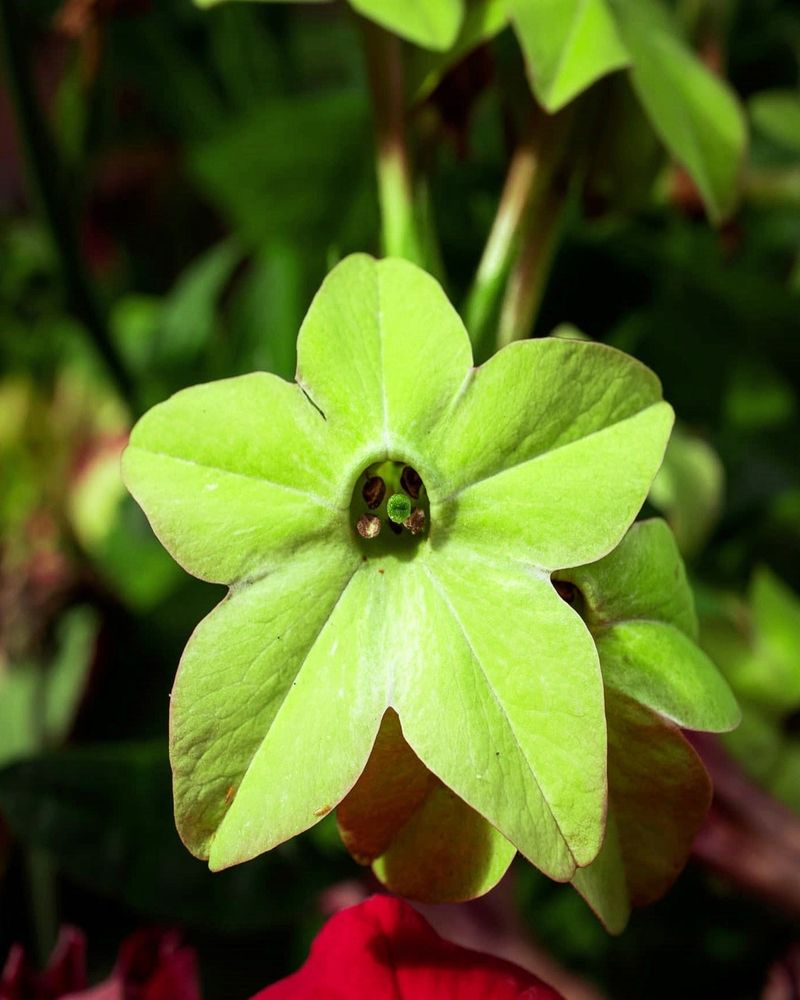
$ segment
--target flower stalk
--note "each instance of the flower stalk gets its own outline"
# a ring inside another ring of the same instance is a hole
[[[372,101],[375,132],[378,191],[382,225],[382,250],[385,256],[398,256],[421,264],[423,255],[415,215],[412,174],[407,142],[404,71],[401,39],[369,21],[362,19],[361,24],[367,74]]]

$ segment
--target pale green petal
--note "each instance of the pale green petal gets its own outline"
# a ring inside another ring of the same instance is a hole
[[[635,523],[615,549],[604,558],[591,564],[564,570],[554,574],[556,579],[569,581],[579,588],[583,596],[587,623],[592,630],[633,619],[648,619],[673,625],[693,639],[697,634],[697,621],[692,593],[674,535],[667,524],[658,517]]]
[[[217,830],[238,791],[252,759],[273,724],[288,692],[300,674],[321,633],[337,607],[337,601],[360,562],[356,555],[343,558],[339,550],[322,546],[285,561],[273,572],[257,582],[232,592],[196,629],[182,657],[171,701],[170,749],[173,767],[176,820],[182,837],[192,852],[206,858]],[[272,817],[257,809],[250,819],[268,834]],[[279,790],[289,780],[278,768],[273,775],[273,785]],[[308,732],[307,723],[297,729],[298,739]],[[297,790],[311,791],[303,780]]]
[[[729,686],[715,666],[695,643],[675,627],[661,622],[632,620],[618,624],[595,634],[606,685],[629,696],[685,728],[703,731],[721,732],[733,729],[740,722],[740,711]]]
[[[450,423],[439,431],[436,452],[442,482],[430,485],[433,530],[457,533],[510,558],[524,560],[549,570],[596,560],[616,545],[642,505],[663,456],[673,417],[671,408],[661,401],[660,383],[647,368],[622,353],[594,343],[549,339],[512,344],[476,371],[461,394]]]
[[[629,54],[620,36],[607,0],[506,0],[506,5],[524,53],[532,88],[542,105],[550,112],[557,111],[601,77],[628,64]]]
[[[206,580],[226,583],[263,574],[305,543],[327,537],[346,539],[350,483],[342,474],[343,452],[335,447],[323,419],[298,387],[263,372],[187,388],[150,410],[136,425],[123,458],[123,474],[127,487],[144,510],[162,544],[187,571]]]
[[[600,852],[595,860],[589,866],[576,870],[571,882],[608,931],[613,934],[621,933],[627,924],[630,914],[631,906],[616,819],[609,788],[609,805],[604,842]]]
[[[432,511],[432,524],[491,549],[496,554],[553,570],[581,561],[590,562],[608,553],[620,540],[641,507],[660,462],[674,417],[667,403],[658,403],[628,418],[571,443],[539,455],[474,484]]]
[[[698,755],[677,728],[629,698],[611,691],[607,694],[609,810],[606,838],[601,852],[593,864],[576,872],[572,883],[610,931],[617,934],[624,928],[631,905],[646,905],[661,897],[679,874],[689,856],[692,842],[708,811],[711,790],[709,778]]]
[[[350,853],[362,864],[372,863],[376,875],[392,892],[429,903],[462,901],[486,894],[503,876],[516,851],[503,836],[445,786],[424,766],[405,741],[397,714],[390,710],[385,716],[365,770],[337,810],[337,821],[342,838]]]
[[[378,261],[364,254],[347,257],[328,275],[309,309],[298,338],[298,379],[324,415],[332,430],[346,436],[351,450],[362,452],[370,460],[384,456],[416,462],[427,485],[426,467],[417,456],[429,454],[432,462],[438,457],[427,444],[433,429],[449,410],[473,363],[467,332],[437,282],[414,264],[394,259]]]
[[[459,902],[484,895],[498,883],[508,869],[516,853],[515,847],[481,816],[468,806],[440,782],[435,781],[421,807],[399,831],[388,849],[372,866],[376,875],[392,892],[427,903]]]
[[[594,644],[579,617],[558,598],[548,580],[523,567],[508,565],[452,545],[424,561],[424,573],[403,612],[409,642],[420,650],[396,675],[394,700],[406,739],[427,767],[461,798],[481,814],[538,867],[556,879],[570,878],[577,862],[587,864],[600,849],[605,807],[605,724],[601,678]]]
[[[322,625],[289,686],[260,745],[255,750],[233,800],[210,845],[209,864],[214,871],[255,857],[314,825],[343,799],[364,769],[390,697],[392,669],[395,665],[391,652],[401,640],[402,620],[392,628],[387,602],[391,587],[381,585],[375,565],[364,563],[354,575],[331,611],[329,602]],[[283,593],[280,607],[292,606]]]

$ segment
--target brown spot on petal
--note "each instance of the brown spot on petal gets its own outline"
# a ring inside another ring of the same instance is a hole
[[[332,811],[332,807],[329,803],[319,808],[314,811],[314,816],[319,817],[323,817]]]
[[[375,538],[380,534],[382,523],[380,519],[376,515],[364,513],[357,521],[356,528],[360,536],[368,540]]]

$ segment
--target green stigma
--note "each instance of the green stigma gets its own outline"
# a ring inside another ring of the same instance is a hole
[[[387,503],[387,513],[390,520],[397,524],[401,524],[408,518],[411,513],[411,500],[405,493],[395,493],[389,499]]]

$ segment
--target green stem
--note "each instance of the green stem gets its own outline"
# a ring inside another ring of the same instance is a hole
[[[361,19],[367,73],[372,99],[376,141],[378,191],[382,222],[382,250],[386,256],[400,256],[422,264],[421,241],[417,230],[411,172],[406,135],[406,108],[402,44],[400,39],[370,21]]]
[[[519,252],[507,283],[496,332],[495,346],[498,350],[509,343],[530,336],[536,319],[557,246],[572,176],[576,169],[576,164],[565,170],[566,152],[573,125],[573,110],[569,109],[556,116],[549,117],[538,130],[538,141],[541,149],[534,191],[526,215],[522,221]]]
[[[557,246],[566,202],[565,196],[551,185],[543,194],[524,237],[519,256],[508,281],[497,328],[496,345],[498,350],[515,340],[523,339],[531,334],[540,305]]]
[[[467,297],[464,310],[465,323],[476,348],[484,341],[509,270],[518,239],[520,225],[530,202],[539,163],[535,144],[530,137],[518,146],[512,157],[496,214],[472,285]]]
[[[57,251],[65,287],[72,311],[82,323],[120,391],[132,406],[134,402],[133,386],[113,343],[81,263],[80,252],[75,223],[57,162],[56,154],[37,101],[29,63],[23,23],[18,11],[17,0],[0,0],[0,36],[7,69],[8,89],[14,106],[17,125],[33,196]]]

